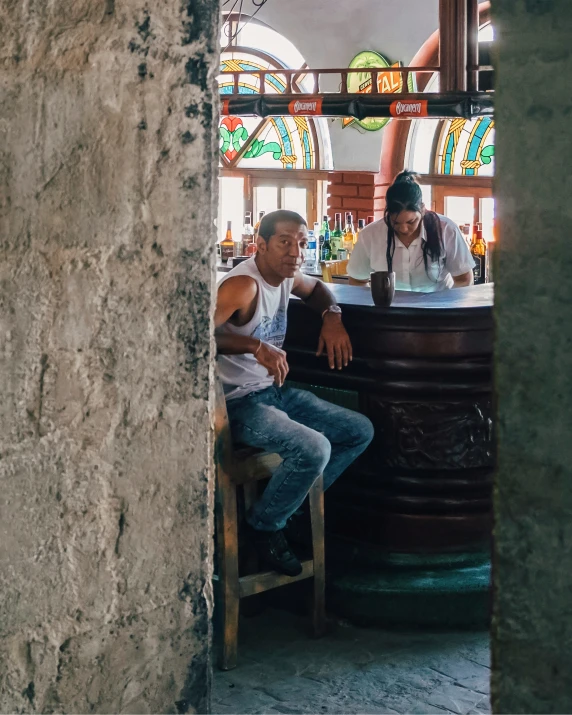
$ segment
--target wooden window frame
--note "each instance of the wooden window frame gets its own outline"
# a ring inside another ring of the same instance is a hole
[[[270,169],[248,170],[220,168],[220,176],[241,177],[244,181],[244,199],[245,211],[251,212],[254,221],[256,221],[254,214],[254,186],[275,185],[279,188],[292,187],[307,188],[307,216],[308,226],[312,227],[313,223],[320,220],[320,212],[325,212],[320,195],[320,182],[328,181],[329,171],[289,170],[276,170]]]
[[[438,213],[444,215],[445,213],[445,196],[468,197],[473,197],[475,222],[481,221],[480,200],[486,198],[493,198],[492,181],[489,186],[484,185],[478,186],[473,180],[469,186],[463,176],[455,178],[461,178],[461,182],[440,182],[432,184],[432,209]],[[425,177],[420,177],[420,183],[430,183],[425,181]]]

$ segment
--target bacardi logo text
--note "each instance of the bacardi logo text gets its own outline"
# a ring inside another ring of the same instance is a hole
[[[408,102],[399,100],[393,102],[390,106],[390,112],[393,117],[401,118],[416,117],[428,117],[427,103],[428,104],[427,100],[421,100],[413,102]]]
[[[309,99],[305,100],[294,100],[290,102],[288,108],[289,114],[294,116],[299,115],[304,115],[309,116],[320,115],[322,110],[322,99]]]

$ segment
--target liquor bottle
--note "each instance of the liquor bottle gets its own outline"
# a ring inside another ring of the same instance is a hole
[[[324,232],[324,240],[321,249],[320,256],[320,260],[327,261],[332,259],[332,246],[330,240],[330,233],[329,228],[326,228]]]
[[[254,230],[252,224],[251,213],[247,212],[245,216],[245,220],[242,237],[243,243],[243,255],[251,257],[256,253],[256,244],[254,236]]]
[[[482,224],[476,223],[473,235],[473,240],[471,246],[471,253],[475,263],[473,270],[475,284],[482,284],[486,282],[486,259],[487,247],[482,234]]]
[[[308,242],[304,264],[304,271],[310,273],[314,272],[316,269],[317,247],[317,238],[313,230],[308,230]]]
[[[244,255],[243,250],[243,245],[242,234],[237,237],[233,236],[234,247],[233,250],[233,257],[239,257]]]
[[[321,233],[320,223],[318,222],[314,222],[313,227],[314,235],[316,239],[318,242],[318,238],[322,232]],[[316,247],[319,248],[319,246]]]
[[[330,237],[332,258],[333,260],[337,260],[339,249],[343,247],[343,236],[341,218],[341,213],[335,213],[335,222],[334,229],[331,233]]]
[[[365,227],[366,223],[364,219],[358,219],[358,226],[357,230],[355,234],[355,241],[354,246],[356,242],[357,243],[359,236],[361,232]]]
[[[227,221],[227,228],[225,238],[221,241],[220,245],[221,249],[221,261],[226,262],[234,256],[234,250],[235,242],[233,241],[232,230],[231,226],[233,221]]]
[[[317,270],[321,255],[321,245],[323,241],[323,238],[319,222],[314,222],[313,227],[314,238],[316,244],[315,263],[315,267]]]
[[[368,216],[367,219],[367,225],[374,222],[374,216]]]
[[[353,218],[351,213],[346,213],[346,222],[344,230],[343,241],[343,247],[347,252],[348,258],[353,249],[355,241],[355,233],[353,223]]]
[[[321,261],[322,247],[324,243],[325,235],[326,231],[329,231],[329,220],[327,215],[323,215],[322,227],[321,225],[318,241],[318,255]]]
[[[265,214],[265,211],[259,211],[258,221],[257,222],[254,228],[254,231],[255,241],[258,235],[258,231],[261,221]]]

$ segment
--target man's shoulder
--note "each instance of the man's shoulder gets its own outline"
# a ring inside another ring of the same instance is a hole
[[[225,286],[228,290],[231,286],[233,290],[243,290],[256,289],[258,285],[255,277],[244,273],[235,273],[229,272],[221,281],[219,284],[219,289]]]
[[[256,280],[253,276],[242,273],[234,274],[231,272],[219,283],[218,292],[231,292],[247,300],[252,300],[256,295],[258,291],[258,284]]]

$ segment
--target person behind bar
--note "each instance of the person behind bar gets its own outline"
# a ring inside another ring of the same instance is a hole
[[[458,228],[451,219],[426,209],[423,203],[421,188],[412,172],[402,171],[387,190],[384,218],[370,224],[362,230],[352,253],[347,269],[351,285],[365,285],[370,278],[371,272],[393,270],[395,274],[395,288],[399,290],[431,292],[452,288],[472,285],[474,261],[469,249]]]
[[[300,215],[292,211],[280,210],[266,214],[260,223],[256,255],[231,270],[219,284],[215,317],[218,372],[224,388],[233,442],[280,454],[283,460],[267,485],[262,495],[246,516],[247,528],[261,560],[269,567],[292,576],[300,574],[302,567],[285,534],[285,526],[294,513],[303,518],[300,508],[315,479],[323,472],[324,488],[329,487],[352,462],[366,449],[373,437],[373,425],[365,416],[322,400],[307,391],[284,386],[288,370],[287,356],[282,347],[286,331],[286,318],[290,293],[298,297],[323,319],[316,355],[326,352],[330,369],[346,367],[352,359],[352,347],[341,317],[341,310],[325,284],[300,272],[307,243],[307,224]]]

